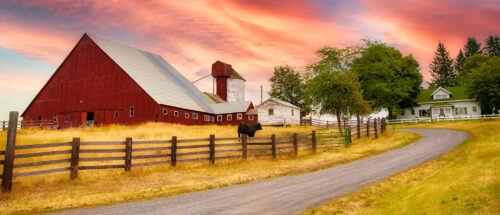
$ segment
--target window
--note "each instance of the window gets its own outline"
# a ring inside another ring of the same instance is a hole
[[[231,121],[232,119],[232,114],[228,114],[227,117],[227,121]]]
[[[434,99],[445,99],[449,98],[449,95],[447,94],[436,94],[435,96],[434,94]]]
[[[208,115],[204,115],[204,121],[210,121],[210,116]]]
[[[179,114],[178,111],[174,111],[174,116],[177,117],[178,117]]]
[[[222,115],[217,115],[217,121],[222,121]]]
[[[477,107],[472,107],[472,111],[475,112],[477,112]]]
[[[115,118],[118,118],[119,116],[119,112],[117,110],[114,115]]]
[[[69,117],[67,116],[65,116],[65,122],[69,122]]]
[[[456,108],[455,109],[455,115],[467,115],[467,107],[458,107]]]
[[[292,108],[291,112],[291,116],[294,116],[294,110]]]
[[[214,122],[215,121],[215,117],[213,116],[209,117],[211,118],[211,122]]]
[[[251,122],[254,118],[254,115],[248,115],[248,118]]]
[[[189,113],[185,113],[185,118],[189,118]]]
[[[167,115],[168,111],[167,109],[163,109],[163,115]]]
[[[198,114],[196,113],[192,113],[193,120],[194,119],[198,119]]]
[[[243,116],[242,113],[238,113],[237,116],[237,120],[242,120]]]
[[[411,114],[414,115],[415,115],[415,110],[413,109],[411,109]]]
[[[134,116],[134,111],[135,111],[133,106],[131,106],[130,109],[130,115],[129,113],[130,117],[132,117]]]
[[[428,114],[428,110],[419,110],[419,117],[426,117]]]
[[[40,115],[38,118],[38,121],[42,121],[40,120],[42,119]]]
[[[55,114],[53,120],[55,123],[57,120],[57,114]]]
[[[269,110],[268,108],[268,114],[269,116],[273,116],[274,114],[274,109],[270,108]]]
[[[404,110],[401,112],[401,116],[404,116],[405,115],[405,111]]]

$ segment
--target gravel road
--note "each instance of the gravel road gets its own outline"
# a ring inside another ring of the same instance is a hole
[[[379,180],[439,157],[446,153],[468,138],[466,133],[452,130],[438,129],[413,129],[405,130],[423,135],[422,139],[405,147],[336,167],[296,176],[287,176],[263,180],[251,183],[181,195],[174,197],[140,201],[90,208],[69,210],[56,213],[54,214],[215,214],[219,215],[232,214],[294,214],[316,206],[334,197],[359,190],[364,185]]]

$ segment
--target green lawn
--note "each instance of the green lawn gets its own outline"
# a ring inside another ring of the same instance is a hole
[[[500,121],[478,121],[446,122],[431,124],[401,125],[396,126],[392,128],[446,128],[464,131],[470,133],[470,139],[463,143],[441,158],[411,169],[376,183],[355,193],[334,199],[317,208],[308,210],[303,214],[500,214]]]

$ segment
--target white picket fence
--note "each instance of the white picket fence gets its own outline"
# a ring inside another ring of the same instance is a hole
[[[387,120],[387,124],[398,124],[411,123],[430,122],[435,121],[433,122],[446,121],[454,121],[465,120],[492,119],[496,119],[500,118],[500,114],[491,114],[489,115],[481,115],[463,116],[459,116],[441,117],[433,118],[427,117],[408,119],[399,119]]]

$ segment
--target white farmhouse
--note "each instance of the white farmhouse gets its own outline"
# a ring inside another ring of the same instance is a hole
[[[441,87],[437,88],[422,90],[416,100],[420,104],[416,107],[405,109],[398,117],[398,119],[431,118],[468,118],[466,117],[481,115],[481,110],[479,105],[472,99],[471,99],[466,95],[464,87],[450,87],[444,88]]]
[[[300,125],[300,108],[290,103],[273,98],[269,98],[257,106],[258,111],[259,121],[262,125]]]

